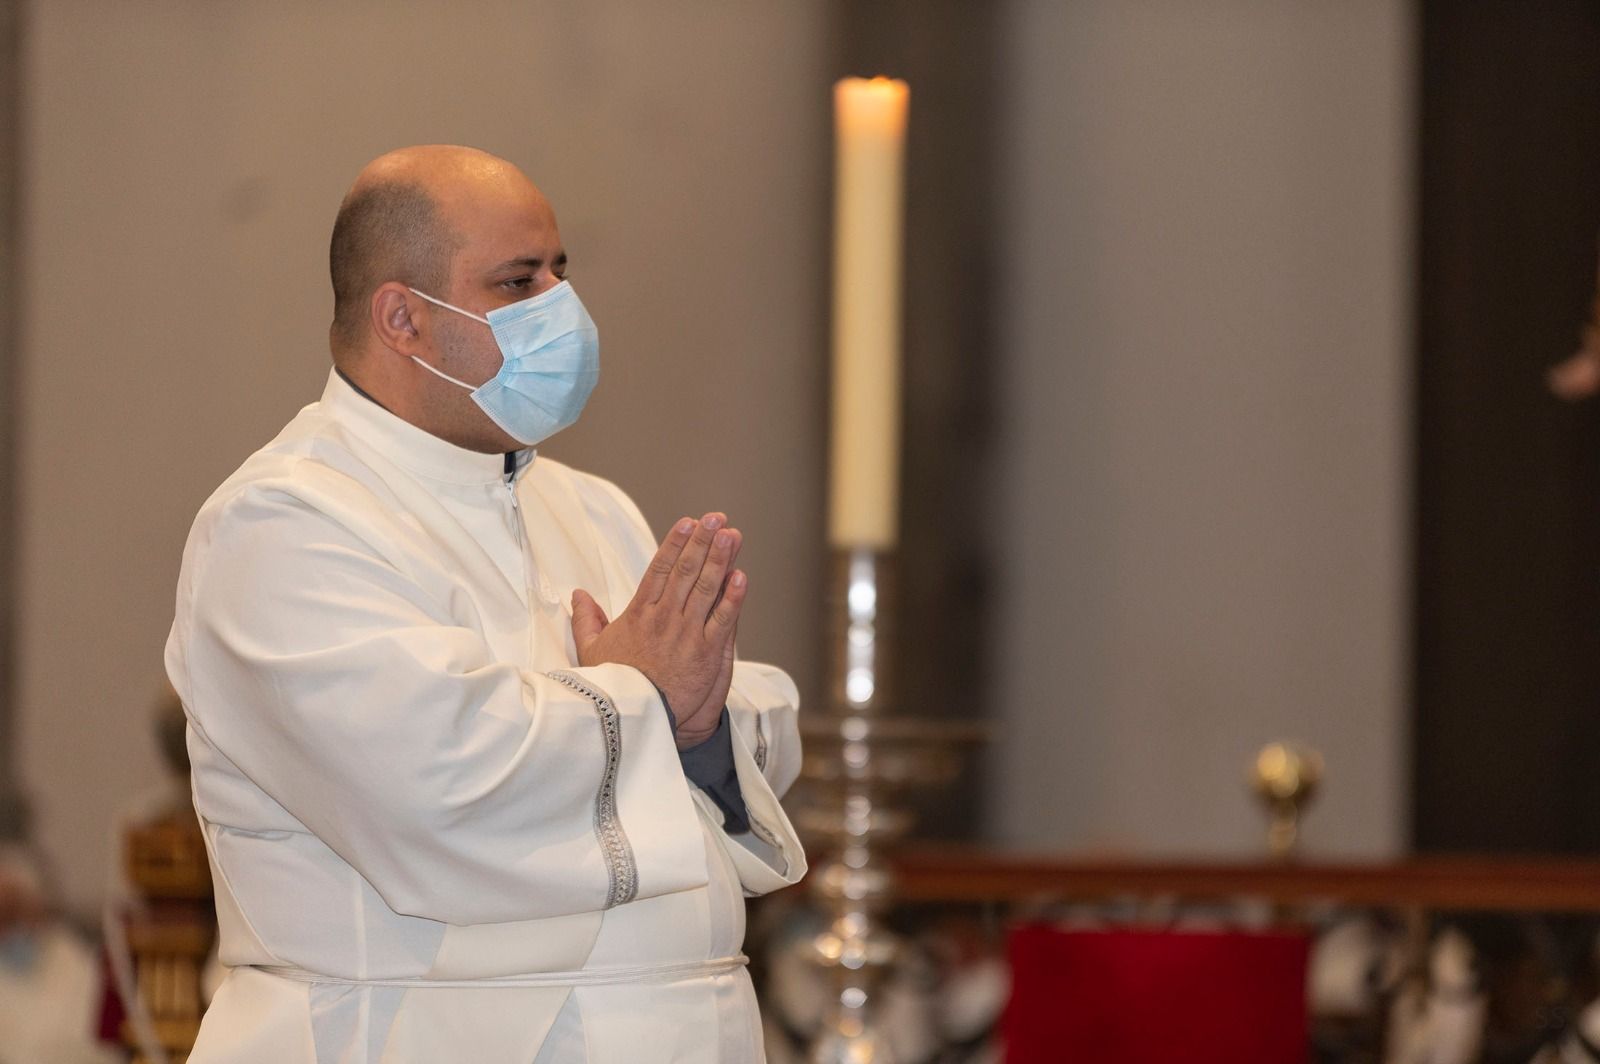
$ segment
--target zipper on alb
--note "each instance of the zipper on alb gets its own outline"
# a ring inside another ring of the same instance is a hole
[[[508,452],[505,457],[505,475],[504,482],[511,508],[511,521],[514,527],[524,584],[525,601],[531,610],[535,597],[535,591],[532,579],[532,569],[528,546],[520,512],[520,506],[516,491],[516,461],[514,452]]]

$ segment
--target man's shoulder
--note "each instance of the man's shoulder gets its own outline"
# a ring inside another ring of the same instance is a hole
[[[267,498],[278,498],[310,513],[342,508],[364,497],[375,499],[368,477],[363,475],[363,462],[342,427],[320,410],[317,403],[303,408],[273,439],[252,454],[212,492],[195,517],[193,537],[204,530],[214,532],[218,525],[240,518],[252,503]]]

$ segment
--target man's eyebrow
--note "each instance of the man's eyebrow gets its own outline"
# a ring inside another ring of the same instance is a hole
[[[518,269],[524,269],[536,271],[544,265],[544,260],[538,257],[529,256],[516,258],[506,261],[494,267],[492,272],[498,273],[504,271]],[[558,263],[567,260],[567,253],[563,250],[557,253],[556,259]]]

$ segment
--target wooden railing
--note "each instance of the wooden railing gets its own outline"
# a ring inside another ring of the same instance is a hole
[[[1532,857],[1420,856],[1389,862],[1313,862],[1299,863],[1129,860],[1021,855],[974,848],[921,846],[900,851],[894,858],[900,899],[915,902],[1027,902],[1043,900],[1099,899],[1117,896],[1172,896],[1193,901],[1250,897],[1278,903],[1336,902],[1359,906],[1514,912],[1600,912],[1600,860]]]

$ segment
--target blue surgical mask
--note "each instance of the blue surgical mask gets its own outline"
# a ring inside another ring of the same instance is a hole
[[[412,355],[413,359],[434,374],[468,391],[479,407],[510,436],[531,447],[576,422],[597,382],[599,374],[598,330],[570,284],[564,281],[537,296],[492,310],[484,317],[459,308],[411,287],[411,291],[428,301],[489,326],[504,359],[497,374],[477,387],[459,380]]]

